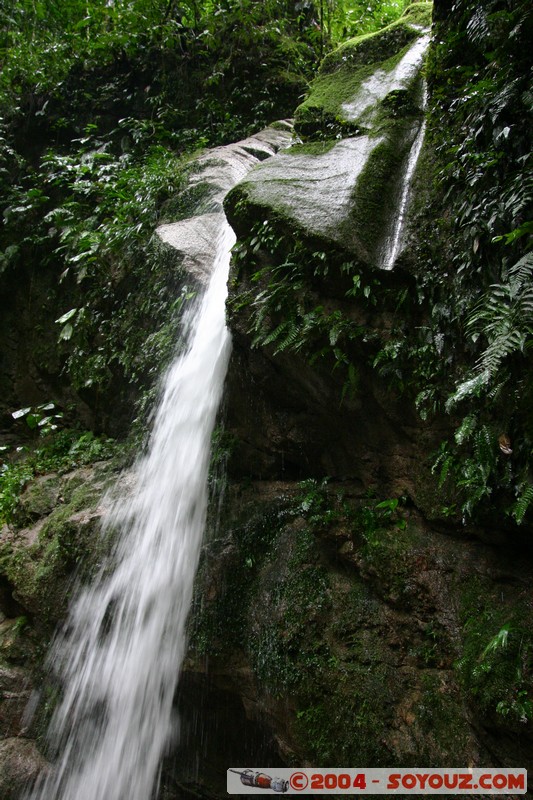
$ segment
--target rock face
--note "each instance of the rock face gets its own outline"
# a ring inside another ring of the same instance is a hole
[[[428,29],[430,5],[421,3],[410,9],[402,19],[379,33],[350,40],[325,59],[305,101],[296,111],[296,132],[312,144],[295,146],[252,171],[227,198],[226,207],[229,219],[240,234],[253,220],[274,218],[290,229],[341,248],[366,266],[389,267],[385,257],[386,242],[396,214],[398,194],[408,157],[421,123],[423,90],[420,72],[429,42]]]
[[[103,494],[116,477],[109,463],[100,462],[91,466],[71,470],[63,475],[50,474],[36,478],[22,493],[14,521],[0,530],[0,796],[6,800],[18,800],[23,789],[47,768],[47,763],[33,739],[44,732],[48,715],[53,707],[55,687],[39,685],[38,670],[57,623],[65,617],[74,573],[87,577],[98,562],[100,548],[104,546],[99,533],[99,523],[104,507]],[[37,707],[38,691],[42,691],[41,702]]]
[[[518,765],[529,762],[530,726],[510,717],[497,720],[495,700],[513,702],[504,674],[512,675],[519,649],[508,663],[488,664],[484,648],[506,618],[526,627],[532,619],[528,591],[533,575],[532,567],[473,539],[459,540],[425,521],[413,506],[378,502],[362,496],[361,488],[347,481],[309,481],[301,482],[257,482],[248,488],[234,488],[227,500],[219,536],[207,544],[192,642],[207,661],[211,680],[239,694],[250,718],[270,724],[285,764],[401,766],[450,766],[455,763]],[[469,706],[467,686],[484,698],[478,706]],[[486,663],[485,677],[474,677],[476,665]]]
[[[0,741],[0,790],[3,800],[18,800],[27,782],[32,782],[46,767],[46,762],[38,750],[34,742],[26,739],[10,738]]]
[[[233,180],[243,177],[225,203],[237,236],[228,310],[234,343],[224,411],[225,426],[216,439],[212,476],[213,504],[190,624],[190,649],[176,703],[182,718],[182,738],[163,766],[162,798],[223,798],[227,766],[484,766],[530,767],[533,741],[531,702],[532,562],[527,543],[510,546],[506,529],[466,526],[455,510],[455,498],[439,486],[431,468],[434,453],[451,423],[444,417],[425,422],[401,393],[395,373],[380,373],[380,358],[394,328],[425,326],[429,311],[412,302],[416,284],[397,262],[392,271],[381,269],[408,157],[421,127],[423,96],[419,70],[427,43],[428,3],[413,3],[403,19],[378,34],[354,39],[327,56],[306,100],[296,112],[296,129],[302,141],[291,145],[290,125],[284,124],[201,157],[192,176],[190,202],[198,215],[157,229],[162,249],[198,282],[203,282],[224,195]],[[22,495],[17,525],[3,531],[0,609],[0,795],[15,799],[23,781],[46,767],[28,736],[39,736],[45,721],[38,716],[29,730],[22,710],[31,692],[30,668],[66,606],[71,576],[81,556],[92,551],[108,470],[97,465],[62,475],[40,476]],[[441,1],[437,10],[445,18],[450,5]]]
[[[287,146],[291,140],[291,123],[281,121],[276,125],[237,143],[212,149],[195,160],[187,191],[195,199],[201,194],[202,199],[193,201],[190,209],[191,215],[178,222],[159,226],[156,233],[168,253],[188,275],[202,283],[206,283],[215,255],[218,235],[223,217],[222,202],[229,189],[242,179],[257,162],[269,158],[281,148]]]
[[[191,627],[191,674],[207,672],[212,687],[223,687],[239,698],[248,718],[270,728],[284,764],[396,766],[472,764],[514,767],[531,763],[532,726],[530,640],[533,612],[529,590],[533,574],[529,548],[502,529],[468,526],[453,512],[455,498],[445,493],[431,472],[432,458],[450,423],[445,417],[425,423],[387,375],[378,372],[380,351],[395,326],[424,326],[424,311],[409,301],[415,286],[398,263],[390,273],[380,269],[392,210],[398,203],[397,181],[419,128],[422,93],[417,71],[427,42],[425,4],[412,4],[405,19],[380,34],[348,43],[326,58],[308,98],[296,112],[295,128],[305,140],[255,168],[228,196],[225,209],[238,235],[228,306],[234,345],[225,410],[229,479],[221,514],[206,545]],[[210,791],[222,797],[223,785],[211,776]]]

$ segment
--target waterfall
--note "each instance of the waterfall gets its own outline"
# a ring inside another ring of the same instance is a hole
[[[157,784],[161,759],[170,743],[174,729],[173,698],[186,647],[185,629],[206,515],[210,441],[221,396],[231,345],[225,322],[225,302],[230,250],[235,239],[224,219],[210,284],[188,321],[187,351],[176,359],[165,378],[147,455],[137,464],[135,489],[113,503],[105,525],[117,533],[111,561],[103,566],[92,586],[82,590],[72,609],[66,629],[56,640],[48,660],[63,682],[64,695],[52,718],[50,736],[60,753],[58,763],[26,797],[39,800],[149,800]]]
[[[342,111],[347,120],[356,121],[365,126],[373,125],[379,114],[380,104],[391,92],[408,89],[413,80],[416,80],[422,66],[430,41],[430,34],[424,34],[415,40],[401,59],[391,70],[379,69],[362,82],[353,98],[342,105]]]
[[[402,178],[401,191],[391,234],[386,240],[382,264],[383,269],[391,270],[394,266],[396,259],[402,248],[402,238],[409,201],[411,183],[418,161],[425,137],[427,123],[425,117],[420,126],[409,152],[405,169]],[[426,89],[424,89],[422,109],[425,113],[427,102]]]

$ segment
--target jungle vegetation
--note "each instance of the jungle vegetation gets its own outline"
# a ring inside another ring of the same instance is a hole
[[[199,148],[233,141],[293,111],[322,55],[341,36],[378,27],[400,14],[407,0],[380,0],[371,3],[342,0],[263,0],[186,1],[164,0],[132,0],[126,3],[101,0],[19,0],[0,4],[0,176],[4,225],[0,240],[0,272],[29,266],[52,267],[71,299],[58,321],[58,335],[63,347],[70,378],[78,388],[105,381],[109,365],[118,359],[126,378],[134,381],[139,367],[132,353],[139,348],[134,329],[143,327],[143,318],[173,310],[174,292],[158,285],[159,305],[137,315],[129,305],[125,277],[138,278],[140,268],[153,258],[148,242],[156,224],[176,214],[167,202],[182,184],[188,156]],[[134,346],[121,354],[126,328],[133,334]]]
[[[4,228],[0,234],[0,277],[28,270],[51,270],[65,298],[56,326],[65,379],[84,392],[107,385],[117,371],[128,382],[145,387],[173,352],[173,336],[160,319],[177,315],[189,296],[187,288],[177,293],[173,275],[158,266],[151,240],[154,227],[183,213],[173,200],[185,181],[190,155],[204,147],[232,141],[294,111],[323,55],[344,37],[376,30],[401,14],[407,0],[183,0],[130,0],[126,3],[101,0],[1,0],[0,9],[0,177]],[[432,187],[428,206],[419,211],[420,236],[416,264],[417,302],[425,315],[415,331],[403,320],[382,347],[374,365],[416,404],[423,418],[448,414],[452,433],[434,456],[434,475],[451,496],[446,513],[455,518],[481,518],[523,524],[533,499],[531,391],[532,387],[533,281],[530,130],[533,99],[530,85],[532,12],[525,0],[492,0],[480,6],[458,0],[449,19],[439,18],[428,70],[430,94],[427,172]],[[141,304],[135,289],[143,287]]]
[[[219,0],[131,0],[124,2],[109,0],[0,0],[0,190],[3,224],[0,234],[0,278],[4,304],[25,275],[30,288],[42,274],[56,290],[57,311],[53,334],[64,380],[94,408],[101,396],[112,396],[116,378],[132,387],[139,400],[134,414],[144,422],[158,377],[175,348],[176,320],[192,294],[187,286],[178,287],[174,266],[165,264],[152,239],[155,226],[187,214],[176,197],[185,184],[191,156],[203,148],[237,140],[281,117],[289,116],[303,96],[320,58],[342,37],[379,28],[399,16],[408,0]],[[55,454],[54,437],[78,424],[75,411],[59,407],[56,397],[44,397],[37,406],[10,409],[21,432],[33,437],[39,450],[44,434]],[[14,448],[2,445],[1,499],[3,519],[11,517],[18,494],[35,470],[33,462],[11,465]],[[60,439],[67,462],[78,439],[67,434]]]

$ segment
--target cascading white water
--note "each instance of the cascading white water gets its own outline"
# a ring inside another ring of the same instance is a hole
[[[387,240],[382,263],[382,268],[389,270],[393,268],[402,246],[402,239],[409,200],[411,184],[421,151],[425,136],[427,124],[424,118],[411,147],[402,181],[401,192],[395,217],[391,236]],[[424,88],[422,110],[425,111],[427,103],[426,91]]]
[[[221,397],[231,345],[225,322],[225,302],[230,250],[235,236],[224,220],[212,279],[189,324],[187,351],[176,360],[166,376],[147,455],[138,465],[136,487],[125,498],[115,501],[105,524],[118,532],[112,559],[90,588],[84,589],[73,607],[65,633],[56,641],[49,659],[64,684],[64,697],[53,717],[50,736],[61,752],[56,766],[28,796],[32,800],[149,800],[157,783],[160,763],[174,731],[173,698],[186,646],[185,630],[206,515],[210,441]]]

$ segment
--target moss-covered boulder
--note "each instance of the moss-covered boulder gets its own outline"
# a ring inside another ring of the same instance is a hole
[[[231,487],[219,532],[206,544],[197,589],[188,670],[208,669],[213,682],[243,699],[249,718],[270,726],[286,764],[401,766],[490,763],[491,757],[517,767],[531,741],[531,725],[525,718],[531,682],[530,653],[532,610],[526,587],[531,580],[531,566],[507,554],[496,559],[492,548],[471,540],[456,541],[424,522],[413,506],[397,498],[372,499],[354,483],[310,480],[299,482],[263,482]]]
[[[301,136],[313,138],[331,138],[340,134],[371,129],[388,117],[410,115],[416,108],[420,91],[419,74],[429,42],[428,30],[431,22],[431,3],[415,3],[409,7],[402,18],[380,31],[350,39],[326,56],[305,100],[295,111],[295,128]]]
[[[63,475],[53,474],[39,477],[30,483],[22,494],[15,519],[9,526],[5,525],[0,533],[0,576],[8,596],[8,618],[19,619],[18,628],[30,618],[45,636],[50,634],[56,624],[65,614],[74,573],[79,570],[82,560],[86,571],[97,560],[100,549],[103,545],[98,527],[104,510],[102,498],[105,489],[113,479],[113,473],[107,461],[73,470]],[[10,656],[18,641],[10,625],[0,643],[0,651]]]
[[[245,237],[257,222],[269,219],[280,228],[343,250],[361,264],[371,268],[388,266],[385,253],[395,222],[407,160],[421,124],[424,92],[421,71],[429,40],[427,31],[431,10],[431,4],[421,3],[409,8],[402,19],[378,33],[350,40],[326,57],[306,99],[296,111],[295,130],[307,143],[294,146],[253,170],[225,199],[226,214],[238,235]]]

